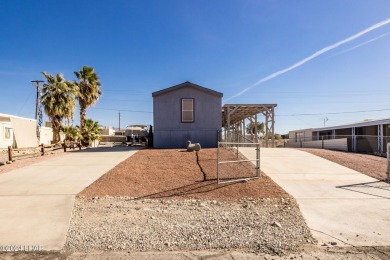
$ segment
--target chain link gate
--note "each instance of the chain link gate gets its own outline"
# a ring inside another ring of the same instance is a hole
[[[235,182],[246,181],[259,178],[260,176],[260,143],[247,143],[225,142],[218,142],[217,155],[217,183],[222,184]],[[243,166],[247,168],[250,167],[253,174],[250,176],[244,176],[234,175],[237,173],[230,171],[234,171],[234,168],[232,164],[247,164]],[[247,159],[242,156],[239,151],[239,147],[252,148],[255,150],[256,159]],[[229,152],[234,152],[235,156],[235,160],[224,160],[221,155],[225,150],[229,150]],[[223,166],[227,169],[228,174],[224,174]]]

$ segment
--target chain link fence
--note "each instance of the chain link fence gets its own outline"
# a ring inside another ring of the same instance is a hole
[[[390,184],[390,143],[387,143],[387,147],[386,145],[387,149],[387,180]]]
[[[278,147],[310,148],[315,148],[353,152],[371,154],[386,156],[387,150],[387,144],[390,143],[390,136],[386,136],[380,137],[373,135],[324,135],[320,136],[307,137],[305,138],[301,137],[290,139],[283,139],[282,145],[278,145]]]

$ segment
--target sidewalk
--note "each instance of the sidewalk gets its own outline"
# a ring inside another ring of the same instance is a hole
[[[131,147],[113,147],[111,148],[95,148],[72,152],[67,155],[38,163],[0,175],[0,245],[7,246],[32,246],[39,247],[45,250],[58,250],[62,248],[66,240],[66,236],[76,194],[81,191],[119,163],[134,154],[139,149]]]
[[[300,150],[285,148],[261,148],[261,170],[265,173],[297,200],[302,213],[315,238],[322,244],[332,241],[337,242],[337,245],[370,246],[390,246],[390,185],[335,163]],[[247,148],[240,148],[240,152],[249,159],[255,157],[255,149]]]

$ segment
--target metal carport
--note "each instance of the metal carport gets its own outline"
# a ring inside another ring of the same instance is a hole
[[[236,136],[240,136],[245,140],[245,133],[246,129],[245,120],[249,120],[250,122],[255,123],[255,127],[257,127],[258,115],[261,114],[265,116],[265,137],[269,136],[271,133],[271,141],[272,147],[275,147],[274,129],[275,121],[275,117],[274,110],[277,104],[225,104],[222,108],[222,126],[225,130],[225,141],[232,132]],[[252,142],[259,142],[259,136],[256,128],[255,135],[251,136]],[[266,147],[269,147],[269,139],[265,138]]]

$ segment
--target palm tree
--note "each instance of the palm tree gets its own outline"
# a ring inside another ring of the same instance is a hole
[[[80,132],[78,126],[74,127],[75,126],[63,126],[62,125],[61,130],[64,134],[65,135],[65,139],[66,141],[75,142],[80,141],[78,140],[82,138],[81,137]]]
[[[93,67],[83,66],[82,70],[74,72],[74,73],[79,81],[74,83],[79,87],[79,92],[76,98],[78,101],[80,109],[80,130],[83,135],[85,131],[86,111],[87,109],[98,101],[99,97],[102,93],[100,89],[101,84],[100,84],[98,76],[94,71]]]
[[[264,134],[264,123],[262,122],[251,122],[248,126],[247,124],[246,131],[247,133],[252,135],[256,134],[256,128],[257,130],[257,134]]]
[[[60,141],[60,131],[62,124],[63,119],[70,119],[73,117],[75,106],[75,96],[78,91],[76,85],[71,82],[65,80],[62,74],[57,74],[55,77],[42,71],[43,76],[46,78],[46,82],[43,86],[42,93],[41,102],[44,107],[45,112],[51,120],[53,131],[53,142],[56,143]]]
[[[100,140],[101,132],[100,128],[99,127],[98,122],[94,121],[91,119],[86,119],[85,122],[85,131],[83,136],[82,137],[82,141],[84,146],[90,146],[94,140]]]

